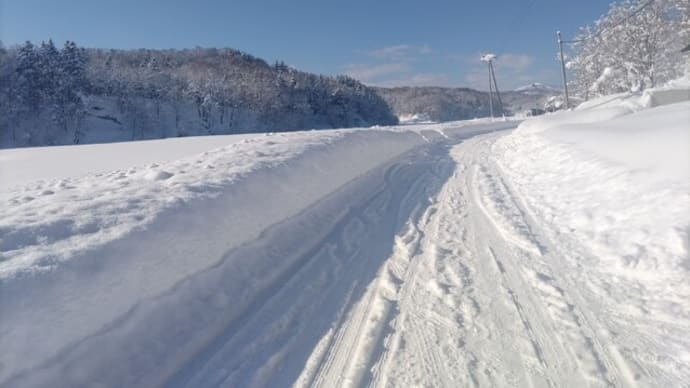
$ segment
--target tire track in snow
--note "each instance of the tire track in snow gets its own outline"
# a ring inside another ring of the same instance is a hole
[[[586,346],[591,350],[599,371],[609,376],[611,385],[619,386],[634,387],[638,385],[634,374],[614,344],[606,342],[600,335],[606,331],[589,311],[577,306],[595,306],[599,304],[595,301],[586,301],[565,270],[556,276],[553,272],[546,274],[534,270],[530,275],[535,278],[535,283],[540,288],[546,299],[550,301],[560,315],[567,315],[567,319],[574,323],[583,339]],[[510,186],[504,177],[500,166],[495,162],[494,167],[498,177],[502,182],[508,195],[515,199],[515,204],[520,210],[522,216],[534,229],[534,234],[539,236],[544,245],[545,257],[549,267],[553,268],[559,265],[554,257],[567,257],[567,253],[545,237],[545,233],[541,232],[533,214],[525,203]]]
[[[587,384],[619,386],[618,379],[623,378],[627,386],[634,386],[627,373],[616,369],[611,371],[611,357],[606,347],[600,344],[594,328],[580,315],[578,305],[585,306],[577,296],[564,291],[564,280],[557,280],[553,275],[554,262],[545,246],[551,245],[542,234],[536,233],[537,224],[529,216],[520,199],[511,192],[499,172],[495,173],[487,173],[487,167],[496,171],[496,166],[486,162],[477,176],[490,180],[489,185],[483,185],[490,190],[477,196],[479,206],[504,238],[523,250],[528,259],[518,263],[515,268],[521,271],[520,277],[522,285],[518,289],[523,290],[531,288],[533,295],[543,300],[539,302],[544,317],[550,318],[554,331],[560,334],[555,339],[565,351],[571,354]],[[482,199],[495,202],[487,206],[481,203]],[[574,297],[576,302],[568,301]],[[538,250],[529,248],[534,245]]]
[[[434,191],[433,178],[425,169],[411,163],[403,157],[336,192],[336,197],[317,207],[351,203],[350,210],[334,220],[334,226],[322,237],[316,236],[317,247],[331,245],[335,247],[330,254],[332,260],[324,260],[318,249],[307,252],[285,279],[279,282],[282,286],[272,290],[273,296],[263,298],[264,304],[250,309],[250,315],[228,327],[227,333],[217,336],[214,346],[192,360],[187,371],[172,378],[173,386],[258,386],[283,385],[288,381],[318,382],[320,373],[307,371],[309,365],[320,365],[317,348],[327,348],[330,341],[339,349],[343,343],[351,343],[331,328],[333,324],[351,325],[348,316],[354,303],[359,300],[376,269],[382,264],[383,256],[401,220],[407,220],[419,201],[419,194]],[[311,279],[326,278],[326,280],[304,289]],[[328,362],[327,351],[321,350],[321,357]],[[324,333],[318,340],[313,337],[320,331]],[[304,345],[312,341],[314,345],[310,349]],[[302,356],[308,350],[314,357]],[[317,319],[304,321],[305,316]],[[301,371],[304,378],[297,380]],[[331,335],[333,340],[323,339]],[[414,158],[419,151],[413,151]]]
[[[635,386],[605,337],[599,335],[601,328],[587,310],[590,306],[558,270],[557,252],[501,175],[496,165],[491,163],[488,152],[495,136],[472,139],[452,149],[455,172],[450,176],[447,148],[431,145],[426,151],[398,161],[385,171],[379,188],[355,203],[342,222],[326,240],[334,247],[318,252],[320,257],[310,271],[306,265],[291,275],[290,287],[303,286],[304,280],[320,276],[323,280],[314,285],[320,292],[302,295],[296,302],[289,299],[298,294],[279,288],[266,310],[259,310],[252,322],[264,322],[258,316],[279,317],[278,310],[293,318],[254,327],[245,334],[265,335],[267,353],[241,344],[246,351],[236,358],[221,356],[218,361],[235,363],[235,373],[221,372],[222,378],[199,380],[207,386],[268,386],[292,381],[297,387],[382,386],[523,386],[544,387],[567,386]],[[315,326],[302,323],[295,312],[314,318],[328,301],[337,301],[309,352],[294,376],[280,371],[294,353],[302,354],[298,339]],[[380,235],[389,238],[390,251],[380,259],[364,265],[374,233],[386,223],[396,225]],[[449,177],[435,199],[428,195]],[[297,307],[270,310],[294,302]],[[210,370],[227,368],[219,363]],[[243,357],[244,363],[232,361]]]
[[[299,382],[298,386],[365,386],[373,384],[385,369],[390,344],[397,346],[394,327],[405,320],[405,316],[400,315],[400,305],[408,291],[409,279],[413,279],[418,267],[419,261],[415,259],[423,236],[423,229],[435,211],[435,207],[429,197],[430,188],[438,187],[443,180],[444,169],[449,169],[448,163],[442,164],[434,156],[428,164],[429,170],[427,179],[415,180],[402,199],[401,204],[413,204],[414,208],[405,226],[405,231],[401,236],[396,238],[392,255],[378,273],[377,277],[368,289],[364,300],[357,305],[342,327],[337,328],[339,336],[348,339],[339,343],[334,343],[328,350],[327,361],[320,366],[315,378],[310,385]],[[405,218],[398,221],[404,222]]]
[[[419,265],[405,283],[400,305],[401,314],[393,333],[392,344],[384,360],[381,373],[373,381],[373,386],[405,386],[422,384],[440,386],[463,386],[469,381],[478,386],[478,379],[472,368],[477,362],[477,357],[469,351],[457,351],[465,346],[463,339],[448,333],[455,333],[470,319],[462,315],[467,312],[471,315],[477,314],[479,310],[477,301],[463,297],[459,290],[470,290],[472,282],[466,278],[464,282],[443,260],[456,246],[444,248],[443,244],[452,241],[452,236],[440,237],[440,229],[449,228],[449,224],[443,222],[450,213],[448,207],[456,205],[446,197],[447,186],[438,197],[438,208],[430,222],[426,224],[423,242],[418,257],[413,258]],[[458,370],[457,365],[467,365],[467,371]]]
[[[404,268],[396,278],[400,285],[395,307],[397,316],[390,323],[392,326],[392,334],[385,341],[383,346],[387,350],[382,353],[377,364],[372,369],[371,378],[368,385],[374,385],[381,379],[386,379],[388,375],[390,364],[390,357],[400,346],[400,338],[399,334],[401,326],[406,320],[405,312],[401,312],[401,304],[407,299],[409,292],[409,280],[417,270],[418,262],[414,257],[418,250],[418,246],[421,238],[418,227],[411,223],[407,223],[406,232],[401,238],[396,238],[396,249],[392,257],[392,263]]]
[[[341,339],[315,353],[326,361],[315,363],[317,378],[301,386],[408,386],[421,385],[444,386],[608,386],[621,384],[618,369],[601,369],[600,364],[608,365],[610,358],[588,335],[596,330],[572,311],[579,309],[579,302],[571,297],[561,280],[553,275],[557,267],[550,256],[549,244],[501,178],[488,158],[488,146],[494,141],[490,136],[467,141],[450,152],[456,160],[455,172],[444,185],[435,202],[416,223],[409,223],[396,240],[393,254],[386,261],[355,310],[334,327],[335,336]],[[377,300],[387,303],[382,317]]]

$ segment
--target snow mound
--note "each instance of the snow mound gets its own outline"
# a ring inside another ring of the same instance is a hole
[[[690,157],[687,149],[690,144],[690,86],[680,81],[674,85],[650,90],[640,95],[624,94],[604,97],[583,104],[574,111],[562,112],[525,121],[510,135],[498,141],[494,147],[503,169],[543,219],[564,236],[574,236],[587,251],[588,255],[603,264],[600,269],[614,276],[625,276],[659,287],[686,282],[690,271],[690,260],[688,256],[688,235],[690,231]]]
[[[646,107],[652,107],[671,104],[686,101],[690,101],[690,77],[686,77],[670,82],[663,86],[656,88],[645,90],[642,99],[642,104]]]
[[[170,334],[171,308],[187,301],[175,299],[176,290],[186,289],[184,295],[211,297],[210,305],[237,312],[269,282],[292,264],[279,256],[227,260],[226,253],[260,237],[269,226],[285,221],[372,169],[426,142],[416,132],[364,131],[308,132],[255,137],[182,159],[75,177],[36,181],[26,185],[10,187],[0,193],[1,208],[0,227],[0,308],[2,312],[0,336],[0,386],[41,386],[56,380],[73,387],[99,380],[92,375],[116,358],[120,364],[101,380],[108,385],[138,381],[143,371],[150,372],[164,355],[185,344],[155,337],[157,332]],[[191,282],[191,276],[219,267],[230,288],[227,294],[217,295],[204,284]],[[198,327],[200,317],[182,314],[173,320],[183,334]]]

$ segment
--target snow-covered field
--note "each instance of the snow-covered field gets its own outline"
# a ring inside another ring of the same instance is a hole
[[[137,386],[205,387],[268,386],[681,386],[690,380],[690,267],[688,256],[690,221],[690,163],[688,159],[690,104],[668,95],[615,96],[575,110],[522,122],[466,122],[366,129],[178,139],[132,143],[0,151],[0,387]]]

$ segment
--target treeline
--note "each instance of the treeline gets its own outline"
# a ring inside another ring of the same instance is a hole
[[[51,40],[36,47],[29,41],[18,49],[8,50],[0,47],[0,124],[4,132],[11,131],[11,138],[18,139],[19,126],[12,126],[13,122],[39,116],[49,120],[55,127],[65,131],[71,128],[77,129],[85,111],[83,95],[87,89],[86,70],[86,53],[73,42],[67,41],[62,49],[58,50]],[[75,131],[74,136],[78,139],[79,133]]]
[[[395,87],[393,88],[376,88],[376,92],[390,105],[396,115],[401,118],[415,116],[419,119],[440,122],[458,120],[465,120],[490,116],[489,97],[487,92],[466,88],[420,87]],[[507,116],[525,113],[535,109],[542,110],[549,98],[560,92],[551,88],[540,86],[536,86],[513,91],[502,91],[503,113],[494,112],[498,116],[502,114]]]
[[[469,119],[489,116],[488,93],[466,88],[419,87],[395,87],[393,88],[377,88],[376,92],[384,98],[398,116],[417,115],[426,120],[438,122]]]
[[[681,50],[690,43],[690,2],[686,0],[625,0],[611,4],[608,12],[596,21],[593,25],[582,28],[575,40],[573,58],[567,63],[574,77],[570,87],[583,99],[614,93],[629,91],[640,91],[682,76],[688,59],[683,57]]]
[[[0,48],[0,136],[6,146],[93,142],[103,137],[121,140],[193,135],[264,131],[280,131],[396,124],[397,120],[384,100],[371,89],[348,76],[328,77],[298,71],[280,62],[271,65],[260,59],[234,49],[140,50],[111,50],[79,48],[74,42],[67,42],[58,50],[51,40],[37,45],[27,42],[21,46],[8,49]]]

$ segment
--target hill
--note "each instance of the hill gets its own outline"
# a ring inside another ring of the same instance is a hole
[[[107,142],[197,135],[353,127],[396,124],[397,120],[385,102],[372,89],[349,77],[327,77],[299,71],[279,62],[271,66],[263,60],[233,49],[129,50],[84,49],[69,41],[58,50],[51,41],[35,47],[30,41],[19,47],[0,51],[0,144],[4,147]]]
[[[376,92],[387,102],[395,114],[403,121],[407,120],[441,122],[486,117],[490,116],[489,97],[487,92],[466,88],[420,87],[396,87],[392,88],[375,88]],[[535,84],[512,91],[501,92],[505,115],[519,114],[534,108],[543,109],[544,105],[548,98],[559,93],[555,89],[539,84]]]

